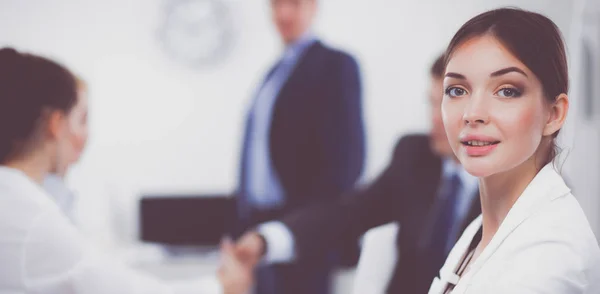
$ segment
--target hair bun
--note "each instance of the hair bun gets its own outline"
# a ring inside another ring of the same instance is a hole
[[[5,47],[0,49],[0,62],[4,62],[12,60],[16,60],[20,58],[21,56],[21,54],[19,52],[12,48],[8,47]]]
[[[10,84],[14,83],[14,80],[18,80],[17,76],[21,76],[26,73],[26,59],[23,54],[12,48],[8,47],[0,48],[0,77],[2,77],[2,85],[5,86],[4,82]],[[3,99],[7,99],[4,96]]]

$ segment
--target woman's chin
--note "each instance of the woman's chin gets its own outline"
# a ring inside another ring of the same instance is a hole
[[[480,178],[484,178],[489,176],[495,173],[496,169],[490,164],[485,162],[479,158],[473,158],[472,157],[468,158],[461,159],[462,166],[467,172],[473,176]]]

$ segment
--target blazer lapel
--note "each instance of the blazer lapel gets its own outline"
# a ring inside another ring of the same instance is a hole
[[[524,221],[549,202],[570,192],[570,189],[567,187],[562,178],[556,171],[550,162],[541,170],[527,187],[512,207],[489,244],[473,264],[468,274],[470,276],[475,276],[489,258],[494,254],[506,238]]]
[[[320,41],[316,40],[310,45],[305,49],[301,56],[299,56],[297,62],[292,70],[289,75],[287,79],[283,84],[279,92],[276,100],[274,105],[274,109],[277,109],[281,103],[282,97],[288,97],[288,92],[296,89],[293,84],[297,84],[297,81],[302,81],[303,77],[307,75],[303,74],[306,72],[310,72],[309,68],[311,55],[313,54],[317,47],[321,45]]]
[[[467,226],[462,236],[454,246],[449,254],[445,263],[439,272],[439,278],[435,278],[440,281],[434,281],[430,289],[429,294],[445,293],[444,292],[449,283],[456,284],[459,278],[455,273],[457,269],[460,265],[472,241],[475,237],[482,223],[482,217],[478,216]],[[453,293],[461,293],[459,286],[453,290]],[[472,272],[468,271],[467,276]],[[436,287],[433,286],[437,283]]]

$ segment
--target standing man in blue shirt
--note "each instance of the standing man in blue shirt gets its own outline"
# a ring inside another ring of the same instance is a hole
[[[260,223],[281,217],[291,211],[317,203],[351,189],[362,172],[365,150],[360,75],[357,63],[353,57],[341,51],[327,47],[312,33],[311,26],[317,11],[317,0],[270,0],[273,20],[285,47],[283,54],[267,75],[256,93],[247,118],[241,165],[240,185],[238,193],[238,234]],[[313,259],[262,267],[257,271],[257,294],[293,294],[298,293],[325,294],[329,292],[331,261],[324,255]],[[273,232],[270,236],[278,236],[277,228],[270,227]],[[270,254],[277,254],[277,250],[269,250]]]

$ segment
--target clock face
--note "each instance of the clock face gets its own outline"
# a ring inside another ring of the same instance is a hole
[[[233,39],[233,25],[229,6],[221,0],[167,0],[164,20],[159,31],[159,38],[166,53],[178,62],[190,67],[197,68],[216,65],[223,61],[230,51]]]

